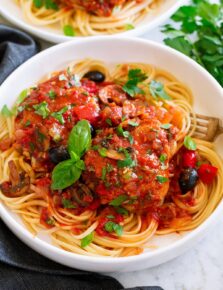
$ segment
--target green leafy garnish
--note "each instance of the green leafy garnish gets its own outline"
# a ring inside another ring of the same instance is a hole
[[[171,124],[167,123],[166,124],[162,124],[160,127],[163,129],[167,129],[166,130],[170,128],[171,126]]]
[[[25,127],[27,127],[31,125],[31,124],[30,120],[27,120],[25,124]]]
[[[56,97],[56,92],[52,90],[51,89],[48,93],[48,95],[50,98],[51,99],[55,99]]]
[[[126,24],[125,26],[125,30],[131,30],[135,28],[134,25],[130,24]]]
[[[104,227],[106,231],[110,233],[114,231],[118,236],[121,236],[123,232],[123,227],[120,225],[112,221],[108,221],[105,225]]]
[[[128,215],[129,214],[128,210],[124,209],[126,208],[120,207],[115,207],[115,209],[117,212],[118,213],[122,215]]]
[[[125,156],[125,159],[123,160],[118,160],[117,164],[119,168],[128,167],[135,167],[136,165],[136,161],[132,159],[130,155],[126,149],[125,148],[121,148],[120,147],[119,152],[123,152]]]
[[[128,124],[134,127],[140,126],[139,125],[139,123],[135,122],[130,120],[129,122],[128,120]]]
[[[70,155],[71,159],[66,160],[59,163],[54,167],[52,174],[52,189],[57,190],[66,188],[70,186],[77,181],[80,177],[82,172],[85,168],[84,161],[80,159],[85,152],[90,148],[91,144],[91,139],[90,124],[85,120],[81,120],[72,129],[68,139],[68,151]]]
[[[37,8],[42,8],[40,7],[45,6],[46,9],[58,10],[59,9],[57,3],[52,0],[33,0],[34,6]]]
[[[124,131],[121,125],[119,125],[116,129],[118,135],[126,138],[129,140],[130,144],[133,144],[134,142],[134,140],[130,132],[128,131]]]
[[[166,161],[167,157],[167,155],[165,154],[161,154],[159,158],[160,162],[163,163]]]
[[[35,113],[41,116],[42,116],[43,119],[47,118],[49,115],[50,111],[48,107],[48,103],[44,101],[44,102],[41,103],[36,105],[33,105],[34,110],[35,108]]]
[[[64,208],[72,209],[76,208],[75,205],[72,204],[71,200],[63,198],[62,200],[62,204]]]
[[[7,118],[12,116],[13,114],[9,109],[7,106],[8,105],[4,105],[1,110],[1,112],[2,116],[3,116]]]
[[[184,141],[184,145],[187,149],[192,150],[196,150],[197,146],[194,140],[189,136],[185,136]]]
[[[169,37],[164,40],[165,44],[185,54],[193,59],[209,71],[216,80],[223,86],[223,37],[222,39],[223,31],[223,2],[222,0],[217,4],[207,0],[192,0],[190,5],[180,7],[180,8],[172,17],[173,21],[177,22],[177,27],[170,25],[165,25],[162,31]]]
[[[123,87],[123,90],[127,93],[132,97],[133,97],[137,94],[143,94],[145,93],[142,89],[138,87],[138,83],[139,84],[145,80],[147,79],[147,75],[140,70],[142,69],[130,69],[128,73],[128,80]]]
[[[64,124],[65,122],[63,117],[63,113],[65,113],[68,109],[68,107],[65,107],[63,108],[59,111],[58,112],[54,112],[50,115],[60,122],[60,124]]]
[[[55,224],[55,220],[52,218],[48,218],[46,221],[47,224],[50,225],[54,225]]]
[[[114,207],[120,206],[123,202],[127,200],[128,197],[125,195],[119,195],[119,196],[110,202],[109,205],[116,206]]]
[[[159,175],[157,175],[156,178],[157,179],[159,183],[164,183],[169,181],[170,180],[166,177]]]
[[[100,156],[105,157],[107,157],[107,149],[103,148],[99,148],[98,151],[100,155]]]
[[[85,237],[81,240],[81,247],[84,248],[90,244],[93,240],[94,236],[94,232],[91,232],[90,234]]]
[[[110,126],[112,126],[112,122],[111,119],[107,118],[106,121],[106,123]]]
[[[75,36],[75,32],[73,27],[70,25],[65,25],[63,28],[64,35],[69,36]]]
[[[158,97],[159,97],[165,100],[171,100],[171,97],[166,93],[164,89],[164,85],[160,82],[153,80],[152,80],[149,85],[149,89],[152,96],[156,99],[158,99]]]
[[[16,105],[18,105],[22,103],[24,101],[28,94],[28,89],[24,89],[19,95],[17,101],[16,100]]]
[[[101,178],[104,182],[106,179],[106,175],[107,171],[106,167],[103,167],[102,170],[102,174]]]

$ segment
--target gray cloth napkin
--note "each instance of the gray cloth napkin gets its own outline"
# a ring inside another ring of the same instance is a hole
[[[29,248],[14,236],[0,220],[0,290],[38,290],[42,289],[51,290],[67,290],[71,289],[78,290],[117,290],[124,288],[118,281],[111,277],[95,273],[77,270],[62,266],[40,255]],[[0,24],[0,85],[10,73],[21,64],[39,51],[39,45],[32,37],[21,31],[2,24]],[[137,287],[130,290],[163,290],[159,287]]]

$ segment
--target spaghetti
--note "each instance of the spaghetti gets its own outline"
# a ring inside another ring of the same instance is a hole
[[[147,246],[152,236],[191,230],[203,223],[217,206],[223,195],[223,181],[222,161],[215,151],[213,144],[200,140],[194,140],[190,137],[196,126],[196,121],[191,122],[192,106],[192,95],[189,89],[168,72],[147,64],[118,64],[112,72],[103,63],[93,60],[85,60],[70,65],[67,70],[53,73],[49,78],[21,94],[16,104],[16,115],[5,106],[2,108],[0,144],[1,153],[0,158],[0,200],[14,212],[20,215],[25,225],[34,235],[43,229],[50,235],[54,244],[68,251],[89,256],[109,256],[120,257],[140,254]]]
[[[145,16],[152,13],[156,10],[163,0],[123,0],[93,1],[71,0],[49,1],[45,3],[44,1],[38,2],[31,0],[16,0],[21,8],[26,19],[33,24],[40,26],[51,26],[55,28],[59,27],[63,30],[65,35],[70,36],[87,36],[92,35],[113,34],[125,31],[126,30],[132,29],[145,18]]]

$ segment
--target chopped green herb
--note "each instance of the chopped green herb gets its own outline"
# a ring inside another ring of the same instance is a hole
[[[159,97],[165,100],[171,100],[171,97],[166,93],[164,89],[164,85],[160,82],[153,80],[152,80],[149,85],[149,89],[152,96],[157,100],[158,96]]]
[[[34,152],[35,148],[35,144],[31,142],[30,141],[29,145],[31,152]]]
[[[107,172],[110,173],[112,170],[113,172],[114,167],[110,164],[108,163],[106,167]]]
[[[27,120],[25,124],[25,127],[27,127],[31,125],[31,124],[30,120]]]
[[[41,8],[43,6],[44,0],[33,0],[34,6],[37,8]]]
[[[64,35],[69,36],[75,36],[75,32],[73,27],[70,25],[65,25],[63,28]]]
[[[118,236],[121,236],[123,232],[123,227],[120,225],[111,221],[108,221],[105,225],[104,227],[106,231],[110,233],[114,231]]]
[[[57,3],[52,0],[44,0],[46,9],[58,10],[59,8],[57,4]]]
[[[59,77],[59,81],[67,81],[67,76],[66,78],[65,74],[60,74]]]
[[[159,158],[159,161],[160,159],[161,163],[164,163],[166,161],[167,157],[167,155],[165,154],[161,154]]]
[[[119,195],[119,196],[110,202],[109,205],[116,206],[114,207],[120,206],[123,202],[127,200],[128,197],[125,195]]]
[[[50,90],[48,94],[48,95],[50,98],[51,99],[55,99],[56,98],[56,94],[55,91],[51,90]]]
[[[62,108],[61,110],[57,112],[54,112],[50,115],[60,122],[60,124],[64,124],[65,122],[63,116],[63,115],[68,109],[67,105],[66,107]]]
[[[128,73],[128,80],[123,87],[123,90],[127,93],[132,97],[133,97],[138,94],[143,94],[145,93],[142,89],[138,87],[138,83],[139,84],[145,80],[147,79],[147,78],[146,74],[141,71],[141,69],[130,69]]]
[[[47,118],[49,116],[50,110],[48,108],[48,103],[44,101],[44,102],[41,103],[36,105],[33,105],[34,110],[35,108],[35,113],[43,117],[43,119]]]
[[[47,224],[50,225],[54,225],[55,224],[55,220],[52,218],[48,218],[46,221]]]
[[[128,215],[129,214],[128,210],[124,209],[126,208],[120,207],[115,207],[115,209],[119,214],[124,215]]]
[[[169,129],[171,126],[171,124],[167,123],[166,124],[162,124],[160,127],[160,128],[165,129]]]
[[[164,183],[169,181],[170,180],[166,177],[159,175],[155,177],[157,178],[155,179],[157,179],[159,183]]]
[[[63,198],[62,200],[62,204],[64,208],[73,209],[77,207],[71,202],[71,200]]]
[[[122,116],[121,121],[124,122],[126,120],[127,116]]]
[[[107,215],[106,217],[110,219],[114,219],[115,217],[112,215]]]
[[[134,140],[132,136],[129,131],[124,131],[121,125],[119,125],[116,129],[117,134],[120,136],[122,136],[128,139],[131,145],[132,144],[134,143]]]
[[[185,136],[184,141],[184,145],[187,149],[192,150],[196,150],[197,146],[194,140],[189,136]]]
[[[101,178],[104,182],[106,179],[106,175],[107,171],[106,167],[103,167],[102,170],[102,176]]]
[[[106,123],[110,126],[112,126],[112,122],[111,119],[107,118],[109,119],[106,119]]]
[[[22,103],[24,101],[28,94],[28,89],[24,89],[19,95],[17,100],[16,103],[18,105]]]
[[[130,24],[126,24],[125,26],[125,30],[131,30],[135,28],[134,25]]]
[[[139,123],[132,121],[128,121],[128,124],[134,127],[140,126],[139,125]]]
[[[107,156],[107,150],[105,148],[101,148],[99,149],[98,150],[98,151],[100,155],[100,156],[105,157]]]
[[[2,116],[7,117],[5,118],[10,117],[13,115],[12,112],[8,109],[7,105],[4,105],[2,108],[1,112]]]
[[[91,232],[90,234],[85,237],[81,240],[81,247],[84,248],[88,246],[93,240],[94,236],[94,232]]]
[[[95,145],[91,147],[93,151],[94,149],[96,152],[99,148],[99,145]]]

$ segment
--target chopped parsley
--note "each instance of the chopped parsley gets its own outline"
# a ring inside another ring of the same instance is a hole
[[[110,219],[114,219],[115,217],[112,215],[107,215],[106,217]]]
[[[107,156],[107,150],[104,148],[99,148],[98,151],[100,155],[100,156],[105,157]]]
[[[170,180],[166,177],[159,175],[157,175],[156,178],[157,179],[160,184],[161,182],[161,184],[169,181]]]
[[[85,237],[81,240],[81,247],[84,248],[88,246],[93,240],[94,236],[94,232],[91,232],[90,234]]]
[[[13,115],[12,113],[7,106],[8,105],[4,105],[2,108],[1,112],[2,116],[7,117],[5,118],[10,117]]]
[[[65,25],[63,28],[64,35],[69,36],[75,36],[75,32],[74,28],[70,25]]]
[[[101,178],[104,182],[106,179],[106,175],[107,171],[106,167],[103,167],[102,170],[102,174]]]
[[[129,122],[128,120],[128,124],[134,127],[140,126],[139,125],[139,123],[135,122],[130,120]]]
[[[134,140],[130,132],[128,131],[124,131],[121,125],[119,125],[116,129],[118,135],[126,138],[129,140],[130,144],[133,144],[134,142]]]
[[[48,93],[49,98],[51,99],[55,99],[56,97],[56,92],[52,90],[51,89]]]
[[[120,206],[123,202],[127,200],[128,196],[127,198],[127,195],[119,195],[119,196],[110,202],[109,205],[116,206],[114,207]]]
[[[67,76],[66,78],[65,74],[60,74],[59,77],[59,81],[67,81]]]
[[[160,127],[160,128],[168,130],[171,126],[171,124],[167,123],[166,124],[162,124]]]
[[[34,5],[36,8],[40,8],[44,6],[46,9],[57,10],[60,8],[58,7],[57,3],[52,0],[33,0]]]
[[[123,90],[127,93],[132,97],[133,97],[138,94],[143,94],[145,93],[142,89],[138,87],[138,83],[139,84],[142,82],[147,79],[147,75],[140,70],[142,69],[130,69],[128,73],[128,80],[123,87]]]
[[[106,121],[106,123],[110,126],[112,126],[112,122],[111,119],[107,118]]]
[[[149,89],[152,96],[154,98],[157,100],[159,96],[162,99],[167,100],[171,100],[171,97],[165,92],[164,85],[160,82],[153,80],[152,80],[149,85]]]
[[[71,202],[71,200],[63,198],[62,200],[62,204],[64,208],[73,209],[77,207]]]
[[[114,231],[118,236],[121,236],[123,232],[123,227],[120,225],[112,221],[108,221],[105,225],[104,227],[106,231],[110,233]]]
[[[124,209],[126,208],[120,207],[115,207],[115,209],[117,212],[118,213],[122,215],[128,215],[129,214],[128,210]]]
[[[165,154],[161,154],[159,158],[160,162],[163,163],[166,161],[167,157],[167,155]]]
[[[31,124],[30,120],[27,120],[24,126],[27,127],[31,125]]]
[[[50,110],[48,108],[48,103],[45,101],[41,103],[36,105],[33,105],[34,110],[35,108],[35,113],[41,116],[42,116],[43,119],[47,118],[49,116]]]
[[[50,115],[53,117],[57,120],[58,120],[60,124],[64,124],[65,122],[63,116],[63,115],[68,109],[67,105],[66,107],[62,108],[61,110],[57,112],[54,112]]]

